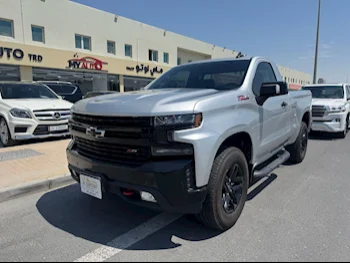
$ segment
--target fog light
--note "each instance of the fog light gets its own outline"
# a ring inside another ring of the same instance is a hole
[[[193,148],[189,147],[187,148],[152,148],[152,152],[153,156],[174,156],[189,155],[193,155]]]
[[[142,192],[141,190],[140,194],[141,192],[141,199],[144,201],[156,203],[157,202],[153,195],[147,192]]]

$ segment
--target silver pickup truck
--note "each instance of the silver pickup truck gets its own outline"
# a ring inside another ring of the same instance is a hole
[[[67,149],[67,156],[72,177],[80,183],[82,192],[101,199],[111,194],[117,194],[128,202],[168,212],[177,212],[197,215],[198,219],[209,227],[225,230],[233,226],[240,216],[245,204],[249,185],[253,178],[266,176],[287,160],[293,163],[302,163],[307,150],[308,134],[311,123],[311,105],[312,97],[310,91],[299,91],[289,92],[275,64],[265,58],[256,57],[252,58],[209,60],[178,66],[173,68],[151,83],[142,91],[130,92],[103,96],[80,101],[73,106],[69,126],[73,138]]]

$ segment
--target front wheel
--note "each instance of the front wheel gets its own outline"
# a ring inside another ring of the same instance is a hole
[[[343,132],[339,134],[340,138],[344,138],[342,139],[346,138],[347,134],[349,130],[349,116],[347,116],[347,118],[344,130]]]
[[[295,142],[292,144],[286,147],[287,150],[290,154],[290,161],[295,164],[300,163],[304,160],[307,151],[308,141],[308,128],[305,122],[303,122],[302,121],[300,130],[297,138]]]
[[[2,118],[0,121],[0,138],[1,144],[5,147],[11,146],[15,144],[15,142],[16,141],[12,140],[10,132],[7,124],[5,120],[5,119]]]
[[[198,220],[209,227],[224,231],[232,227],[238,220],[243,210],[247,198],[249,179],[249,171],[247,161],[242,151],[235,147],[230,147],[225,150],[216,157],[211,172],[208,188],[208,194],[203,206],[203,208],[199,215],[197,215]]]

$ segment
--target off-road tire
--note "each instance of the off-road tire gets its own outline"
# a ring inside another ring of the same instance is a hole
[[[241,150],[235,147],[230,147],[221,152],[215,159],[212,168],[208,186],[208,194],[204,203],[202,211],[197,215],[197,219],[206,226],[223,231],[232,228],[238,220],[244,208],[247,197],[249,182],[249,171],[247,161],[245,156]],[[243,176],[242,177],[243,184],[241,198],[235,210],[231,214],[227,214],[222,203],[222,189],[227,170],[234,166],[236,163],[241,170]]]
[[[296,164],[301,163],[304,159],[306,155],[308,143],[308,128],[306,123],[302,121],[300,130],[297,138],[295,142],[292,144],[286,147],[286,150],[290,153],[290,157],[289,161],[294,164]],[[306,144],[306,148],[303,147],[303,142],[307,143]]]
[[[345,128],[343,132],[339,133],[339,137],[343,139],[346,138],[347,134],[349,130],[349,114],[347,117]]]

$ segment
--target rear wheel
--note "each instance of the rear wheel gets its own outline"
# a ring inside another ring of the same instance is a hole
[[[305,122],[302,122],[299,134],[296,140],[293,144],[286,147],[287,150],[290,154],[290,161],[295,164],[300,163],[304,160],[307,151],[308,143],[308,128]]]
[[[10,132],[7,124],[5,120],[6,119],[1,118],[0,123],[0,140],[1,144],[5,147],[11,146],[15,144],[15,142],[16,141],[12,140]]]
[[[208,226],[223,231],[229,229],[237,222],[243,210],[247,198],[249,175],[249,171],[247,161],[243,153],[239,148],[231,147],[225,150],[216,157],[212,169],[208,186],[208,195],[204,203],[202,211],[197,217],[199,221]]]

